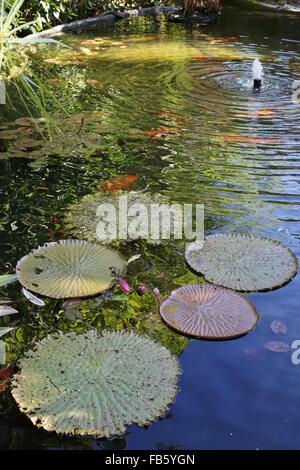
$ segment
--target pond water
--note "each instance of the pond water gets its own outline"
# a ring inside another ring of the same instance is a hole
[[[190,29],[182,25],[168,24],[164,19],[142,18],[124,21],[89,32],[61,38],[73,48],[61,50],[55,47],[37,52],[33,59],[36,68],[58,99],[47,103],[54,113],[61,105],[73,116],[84,116],[96,111],[101,117],[105,153],[80,154],[69,150],[65,136],[54,143],[58,155],[38,148],[43,158],[11,158],[1,161],[0,184],[0,256],[2,273],[11,270],[19,258],[40,244],[62,236],[64,209],[77,198],[97,190],[101,181],[118,175],[129,174],[138,176],[136,187],[166,194],[172,201],[205,203],[205,234],[224,232],[251,232],[281,240],[298,255],[300,250],[299,213],[300,153],[300,105],[292,100],[292,81],[300,79],[300,38],[299,17],[226,8],[218,26]],[[193,340],[179,356],[183,372],[178,397],[165,417],[147,428],[129,427],[126,437],[109,440],[58,437],[36,429],[17,411],[8,393],[0,393],[0,448],[69,449],[286,449],[299,448],[300,392],[300,366],[293,365],[290,353],[274,353],[263,347],[270,340],[281,340],[289,344],[300,337],[299,298],[299,276],[281,289],[249,296],[261,315],[259,325],[252,333],[234,341],[212,342]],[[264,65],[264,78],[261,93],[253,93],[250,79],[252,63],[257,56]],[[20,329],[19,341],[26,347],[26,325],[32,317],[24,307],[23,318],[1,318],[1,326],[12,324]],[[276,338],[269,326],[275,318],[287,323],[288,334]],[[6,106],[2,117],[11,121],[27,114],[18,106],[13,111]],[[17,295],[17,287],[8,288],[10,296]],[[7,149],[7,141],[2,139],[2,150]]]

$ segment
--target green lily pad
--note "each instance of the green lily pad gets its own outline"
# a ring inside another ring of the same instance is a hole
[[[296,256],[287,248],[278,242],[270,239],[258,237],[248,234],[226,234],[206,237],[203,248],[196,243],[190,245],[185,254],[187,263],[196,271],[204,275],[205,279],[210,282],[219,285],[241,291],[258,291],[274,289],[283,285],[295,276],[298,268],[298,264]]]
[[[135,423],[141,426],[149,424],[165,413],[175,397],[178,389],[177,382],[180,370],[177,359],[165,348],[146,336],[124,331],[112,332],[104,331],[101,337],[94,329],[82,334],[71,333],[48,336],[36,344],[34,350],[28,352],[20,362],[20,373],[15,375],[12,382],[12,394],[21,409],[36,426],[62,434],[70,435],[74,434],[107,437],[124,433],[128,425]]]

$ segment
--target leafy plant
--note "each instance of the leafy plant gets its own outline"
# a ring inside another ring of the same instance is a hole
[[[6,85],[8,90],[13,90],[17,95],[19,104],[23,105],[28,114],[32,115],[32,110],[34,109],[45,118],[50,136],[50,123],[52,122],[45,105],[48,91],[43,82],[34,72],[31,66],[31,60],[28,51],[28,47],[40,43],[53,43],[61,44],[51,38],[34,38],[30,39],[19,37],[23,30],[27,29],[36,22],[32,21],[16,25],[24,0],[15,0],[11,3],[6,0],[1,0],[0,11],[0,81]],[[10,105],[14,108],[14,103],[15,99],[12,99],[9,92],[7,92],[7,99]]]
[[[198,11],[205,11],[208,13],[219,13],[221,8],[220,1],[221,0],[183,0],[184,12],[184,16],[189,16],[194,14]]]

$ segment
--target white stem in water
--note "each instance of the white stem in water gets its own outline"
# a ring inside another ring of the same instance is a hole
[[[259,59],[255,59],[254,63],[253,61],[252,72],[253,80],[262,80],[263,70],[262,64],[261,63]]]

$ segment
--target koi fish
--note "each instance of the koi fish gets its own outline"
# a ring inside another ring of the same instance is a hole
[[[175,132],[183,126],[181,126],[177,125],[172,127],[155,129],[153,130],[145,131],[145,134],[149,136],[151,138],[149,139],[154,139],[157,137],[161,136],[165,136],[173,132]]]
[[[132,185],[137,181],[138,177],[139,176],[131,175],[125,175],[127,176],[122,176],[109,179],[100,183],[99,189],[106,192],[114,192],[120,190],[130,190]]]

